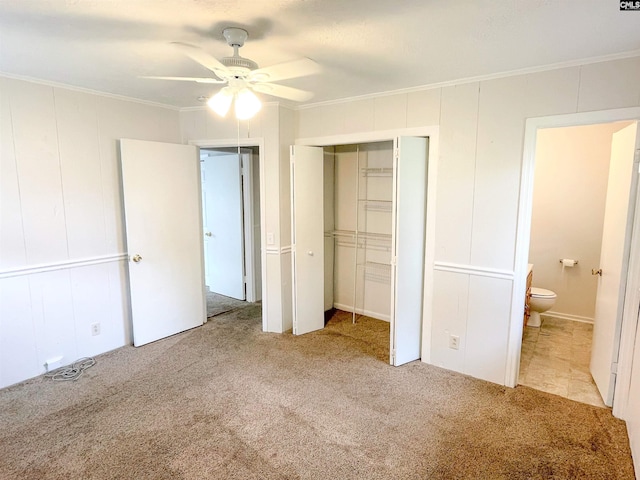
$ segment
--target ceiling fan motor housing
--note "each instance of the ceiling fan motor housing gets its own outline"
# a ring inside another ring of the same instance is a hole
[[[234,56],[230,57],[225,57],[220,60],[221,63],[231,69],[240,67],[241,68],[245,68],[249,70],[254,70],[258,68],[258,64],[252,60],[239,56]]]

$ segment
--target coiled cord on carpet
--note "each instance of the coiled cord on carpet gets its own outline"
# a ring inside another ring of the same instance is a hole
[[[95,358],[90,357],[84,357],[67,366],[59,368],[45,374],[45,377],[50,378],[55,381],[64,381],[77,380],[85,370],[96,364]]]

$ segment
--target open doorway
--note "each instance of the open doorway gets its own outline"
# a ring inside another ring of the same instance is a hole
[[[617,362],[633,212],[635,200],[635,185],[633,161],[636,139],[636,122],[622,122],[537,129],[536,139],[529,251],[529,287],[527,291],[527,308],[531,308],[533,317],[525,318],[518,383],[586,403],[599,406],[612,405],[615,373],[611,374],[611,366]]]
[[[261,275],[260,220],[260,175],[258,147],[226,148],[204,148],[200,148],[202,191],[202,204],[205,274],[205,282],[207,293],[207,314],[208,318],[239,307],[245,302],[260,302],[262,295]]]

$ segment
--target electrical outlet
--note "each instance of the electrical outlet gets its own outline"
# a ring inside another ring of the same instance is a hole
[[[449,340],[449,348],[457,350],[459,349],[460,337],[456,335],[450,335]]]
[[[268,232],[267,235],[267,245],[274,245],[275,243],[274,233],[270,232]]]
[[[95,324],[91,324],[91,335],[94,336],[100,335],[100,323],[93,323]]]

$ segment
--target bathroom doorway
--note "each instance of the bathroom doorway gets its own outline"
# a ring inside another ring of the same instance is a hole
[[[616,122],[537,129],[536,140],[528,260],[533,272],[532,287],[553,291],[556,296],[555,303],[542,315],[542,323],[540,327],[524,326],[517,383],[601,407],[612,404],[615,373],[610,380],[608,359],[617,358],[617,345],[613,338],[620,337],[620,322],[616,322],[618,304],[623,305],[626,261],[618,261],[624,271],[616,271],[608,265],[606,281],[598,274],[613,248],[614,254],[628,259],[630,230],[626,209],[635,201],[635,188],[630,187],[636,132],[635,121]],[[624,176],[617,175],[617,146],[626,141]],[[612,221],[619,211],[624,211],[624,218]],[[593,353],[594,324],[596,320],[596,341]],[[614,304],[608,313],[604,309],[607,304]],[[609,350],[602,347],[609,343]]]

